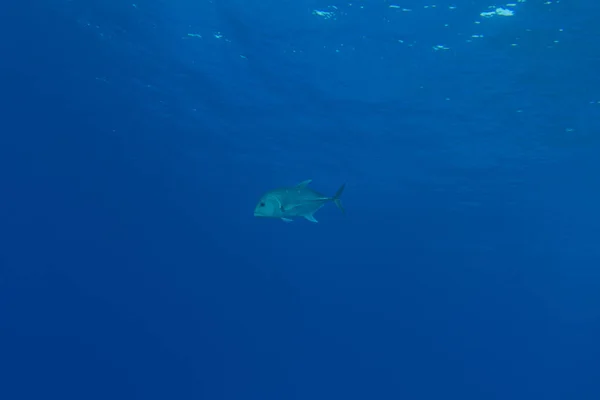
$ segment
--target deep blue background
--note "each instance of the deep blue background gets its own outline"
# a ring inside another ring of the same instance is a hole
[[[414,10],[405,14],[380,1],[332,4],[315,1],[149,1],[142,2],[41,0],[3,3],[0,16],[0,236],[0,399],[600,399],[600,178],[600,35],[597,2],[521,3],[514,17],[483,20],[478,16],[489,4],[462,1],[432,10],[415,1],[401,4]],[[346,216],[330,205],[318,212],[319,225],[254,219],[251,212],[263,191],[311,178],[315,189],[331,195],[345,181]],[[336,4],[335,18],[325,19],[311,14]]]

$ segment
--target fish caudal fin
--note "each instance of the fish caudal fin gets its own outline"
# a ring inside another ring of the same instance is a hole
[[[342,184],[340,188],[338,189],[336,193],[332,199],[337,207],[343,212],[341,213],[345,213],[345,210],[341,203],[340,197],[344,190],[345,186],[345,184]]]

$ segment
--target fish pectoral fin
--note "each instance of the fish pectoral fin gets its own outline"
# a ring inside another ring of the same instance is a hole
[[[283,212],[288,212],[302,205],[298,204],[290,204],[284,207],[283,205],[280,206],[280,210]]]
[[[282,218],[284,217],[280,218],[283,219],[281,220],[287,223],[291,222],[294,220],[287,218]]]
[[[306,180],[300,183],[295,187],[297,188],[303,188],[309,185],[312,181],[312,179],[307,179],[309,180]]]
[[[310,215],[305,215],[304,218],[314,223],[318,223],[318,222],[312,214],[308,214]]]

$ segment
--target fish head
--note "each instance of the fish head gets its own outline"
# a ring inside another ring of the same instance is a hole
[[[254,212],[254,216],[258,217],[262,217],[281,218],[283,215],[282,204],[279,198],[276,194],[271,193],[267,193],[261,197],[258,203],[255,208]]]

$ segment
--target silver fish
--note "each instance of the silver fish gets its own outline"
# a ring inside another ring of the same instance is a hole
[[[306,180],[293,187],[280,188],[265,193],[261,198],[254,211],[254,216],[258,217],[279,218],[286,222],[291,222],[293,217],[302,217],[314,223],[319,222],[314,218],[314,213],[329,202],[333,202],[343,212],[345,212],[340,200],[340,197],[345,187],[345,183],[341,186],[333,197],[328,197],[313,190],[308,187],[312,180]]]

